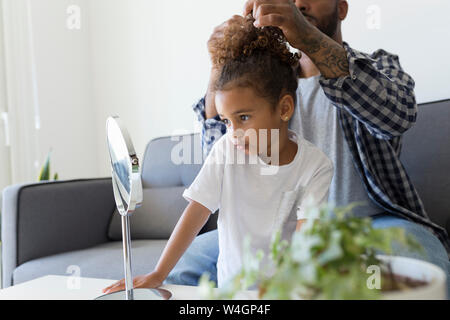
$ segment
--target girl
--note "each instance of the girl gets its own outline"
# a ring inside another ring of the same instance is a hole
[[[199,173],[189,188],[184,191],[183,196],[189,202],[174,230],[154,271],[134,279],[134,287],[154,288],[161,285],[208,219],[210,214],[220,208],[218,223],[219,245],[218,272],[218,286],[221,287],[241,269],[244,238],[250,236],[252,250],[263,249],[267,254],[273,234],[281,229],[283,238],[289,239],[305,219],[305,203],[316,205],[326,201],[333,173],[332,163],[320,150],[287,128],[294,111],[296,96],[299,56],[290,52],[288,45],[280,29],[272,27],[258,29],[253,26],[254,18],[249,17],[236,19],[225,28],[222,37],[216,38],[210,46],[213,68],[220,71],[214,86],[216,108],[220,117],[227,127],[227,134],[221,137],[214,145]],[[122,280],[103,290],[108,293],[124,289],[124,281]]]

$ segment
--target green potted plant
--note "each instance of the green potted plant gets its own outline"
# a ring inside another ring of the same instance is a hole
[[[51,177],[50,170],[50,160],[52,151],[51,148],[47,155],[46,159],[43,166],[41,168],[40,173],[39,171],[38,181],[50,181],[50,175]],[[55,173],[53,177],[53,180],[57,181],[59,177],[58,174],[59,173]]]
[[[247,247],[242,270],[225,288],[215,289],[207,275],[202,276],[200,283],[201,294],[204,298],[221,299],[398,299],[446,298],[445,275],[441,269],[427,262],[408,258],[390,256],[392,242],[396,241],[412,250],[424,253],[423,249],[415,239],[405,234],[403,230],[398,228],[380,229],[373,229],[370,218],[358,218],[351,213],[356,203],[344,208],[319,207],[309,209],[309,219],[305,222],[300,231],[295,232],[290,242],[282,240],[279,232],[273,239],[268,261],[261,265],[263,255],[261,251],[252,256],[249,250],[249,244],[245,243]],[[252,287],[258,290],[247,290]]]

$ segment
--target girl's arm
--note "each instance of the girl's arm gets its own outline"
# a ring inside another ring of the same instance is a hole
[[[198,234],[207,221],[211,213],[211,211],[196,201],[191,200],[191,201],[186,208],[174,229],[154,271],[160,278],[163,282],[165,280],[170,272]]]
[[[146,275],[138,276],[133,279],[133,288],[155,288],[160,286],[194,239],[209,218],[211,211],[196,201],[191,200],[187,206],[174,229],[154,271]],[[105,293],[110,293],[126,289],[124,279],[102,290]]]

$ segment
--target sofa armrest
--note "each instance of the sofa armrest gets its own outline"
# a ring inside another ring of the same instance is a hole
[[[88,248],[108,241],[107,232],[110,220],[115,208],[111,178],[99,179],[77,180],[15,185],[8,187],[3,191],[2,220],[1,226],[3,287],[11,285],[12,275],[16,267],[28,261],[42,257],[60,253]]]

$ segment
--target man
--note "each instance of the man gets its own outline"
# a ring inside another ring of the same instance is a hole
[[[243,15],[253,14],[256,27],[275,26],[280,28],[291,45],[302,52],[297,105],[295,113],[290,122],[290,127],[323,150],[335,165],[335,174],[330,189],[329,202],[339,206],[361,201],[366,205],[356,208],[355,213],[362,217],[371,216],[375,228],[400,227],[414,236],[425,248],[427,255],[425,259],[441,267],[448,273],[449,263],[447,252],[450,248],[449,238],[445,230],[431,222],[416,191],[399,159],[403,133],[416,122],[417,107],[414,92],[414,81],[401,67],[397,56],[380,49],[370,55],[356,51],[342,40],[341,23],[347,16],[348,4],[346,0],[248,0],[245,4]],[[173,283],[195,285],[203,272],[210,272],[211,279],[215,279],[215,266],[218,254],[217,231],[213,231],[197,237],[170,275],[167,281]],[[205,155],[209,152],[215,141],[226,132],[226,127],[220,120],[214,105],[214,93],[211,89],[219,71],[212,69],[208,93],[193,108],[202,123],[202,143]],[[215,29],[210,41],[221,36],[221,31],[230,22],[243,17],[235,16]],[[422,258],[411,252],[405,252],[393,244],[394,254]]]

